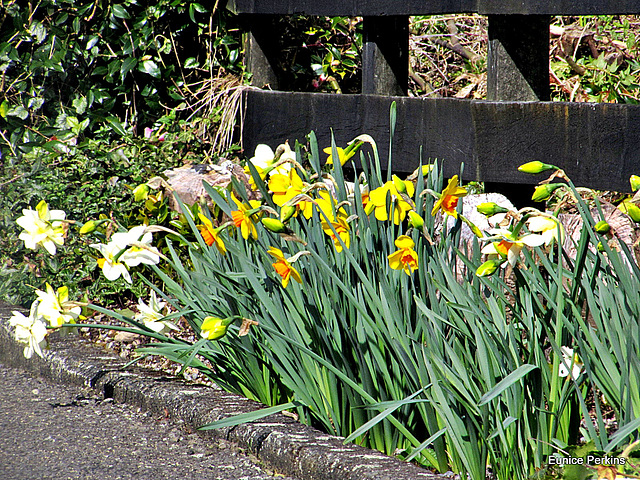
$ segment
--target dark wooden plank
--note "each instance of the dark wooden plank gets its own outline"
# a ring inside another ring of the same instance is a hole
[[[549,26],[551,17],[547,15],[488,15],[488,34],[489,40],[487,60],[487,100],[529,101],[542,100],[550,100],[549,71]]]
[[[364,17],[363,22],[362,84],[362,93],[382,95],[406,95],[408,90],[409,40],[409,16],[378,16],[376,17]]]
[[[324,0],[229,0],[227,7],[237,13],[249,13],[266,14],[270,13],[283,14],[302,14],[326,16],[370,16],[434,14],[464,12],[472,12],[476,10],[477,0],[404,0],[400,1],[380,0],[344,0],[340,1]]]
[[[359,134],[368,133],[376,139],[383,163],[387,161],[389,129],[389,106],[394,99],[397,103],[397,123],[393,154],[393,169],[398,172],[412,172],[418,164],[421,145],[424,160],[436,158],[443,162],[446,175],[458,174],[462,161],[465,165],[463,179],[526,184],[536,183],[540,178],[517,172],[517,166],[528,161],[539,160],[557,165],[566,170],[576,184],[601,189],[629,191],[628,177],[633,173],[640,174],[640,106],[549,102],[498,102],[361,95],[342,95],[274,92],[248,90],[245,97],[244,148],[251,153],[258,143],[267,143],[273,148],[288,139],[292,143],[297,139],[304,142],[308,132],[314,129],[321,147],[330,146],[332,128],[338,145],[343,145]]]
[[[635,14],[640,13],[640,3],[636,0],[478,0],[477,13],[489,15],[494,14],[524,14],[551,15],[595,15],[618,14]]]
[[[640,14],[640,6],[637,0],[343,0],[339,1],[331,0],[228,0],[227,7],[238,13],[275,14],[301,14],[335,16],[371,16],[394,15],[423,15],[449,13],[513,14],[572,15]]]

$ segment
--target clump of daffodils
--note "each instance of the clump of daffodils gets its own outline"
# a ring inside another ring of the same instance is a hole
[[[31,306],[29,317],[18,311],[12,311],[13,316],[9,320],[9,325],[15,327],[15,337],[18,342],[26,344],[24,350],[24,355],[28,360],[35,353],[43,358],[43,349],[46,345],[47,328],[45,320],[38,313],[38,301],[34,301]]]
[[[56,290],[47,283],[46,291],[36,290],[37,299],[32,303],[29,315],[25,316],[22,312],[12,311],[13,316],[9,320],[9,325],[15,328],[15,337],[18,342],[25,344],[24,353],[25,358],[31,358],[34,353],[42,357],[47,343],[46,339],[50,330],[58,329],[65,325],[74,324],[81,314],[81,308],[78,303],[70,301],[68,295],[68,289],[65,285]]]

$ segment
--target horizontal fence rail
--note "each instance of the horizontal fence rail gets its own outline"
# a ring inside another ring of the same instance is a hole
[[[634,14],[639,12],[638,0],[404,0],[400,1],[387,0],[230,0],[227,5],[234,13],[259,14],[300,14],[326,16],[373,16],[396,15],[425,15],[451,13],[477,13],[485,15],[498,14],[507,14],[584,15]]]
[[[517,172],[517,166],[528,161],[539,160],[563,168],[577,185],[587,185],[593,188],[629,191],[629,174],[640,172],[640,106],[605,104],[550,102],[501,102],[360,95],[270,92],[255,89],[245,91],[245,109],[244,134],[247,150],[252,152],[258,142],[274,146],[288,139],[292,145],[297,140],[305,142],[307,133],[314,130],[321,148],[331,146],[331,130],[338,146],[343,146],[359,134],[368,133],[378,142],[378,148],[384,167],[388,158],[389,114],[392,101],[397,103],[397,120],[392,149],[392,169],[397,172],[411,173],[419,164],[421,152],[423,163],[437,158],[447,176],[457,174],[464,162],[463,178],[490,182],[532,184],[544,178]]]
[[[361,134],[368,133],[385,146],[389,136],[389,107],[396,100],[398,113],[393,152],[393,171],[410,173],[418,166],[420,150],[424,160],[439,158],[449,176],[458,172],[462,162],[465,166],[463,177],[467,180],[531,185],[541,179],[517,173],[517,165],[534,159],[563,167],[577,184],[599,189],[629,191],[629,175],[640,174],[640,106],[625,105],[549,102],[549,26],[552,15],[621,14],[640,14],[640,0],[341,0],[230,0],[226,6],[240,15],[247,32],[246,57],[247,70],[252,73],[252,85],[266,90],[248,89],[244,96],[243,147],[250,154],[259,142],[275,146],[286,141],[302,140],[313,130],[323,146],[330,146],[330,131],[334,132],[339,146]],[[409,15],[474,12],[488,15],[487,101],[408,97]],[[276,23],[278,16],[295,13],[332,16],[363,16],[362,95],[279,92],[278,88],[286,72],[278,71]],[[388,149],[380,148],[381,159],[386,163]]]

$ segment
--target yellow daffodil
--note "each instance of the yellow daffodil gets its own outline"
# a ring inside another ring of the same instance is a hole
[[[530,231],[537,233],[543,237],[544,244],[548,245],[555,241],[559,241],[561,244],[564,240],[564,227],[558,220],[543,216],[536,216],[528,219],[527,224]]]
[[[32,303],[29,316],[27,317],[19,311],[12,311],[13,315],[9,320],[9,325],[15,327],[15,337],[18,342],[26,344],[24,351],[24,356],[28,359],[32,357],[34,352],[41,357],[43,357],[42,349],[46,346],[46,341],[47,329],[45,323],[38,313],[38,299]]]
[[[399,193],[393,181],[388,181],[382,186],[370,192],[365,211],[369,213],[374,210],[376,219],[383,221],[392,218],[393,222],[397,225],[404,220],[407,214],[413,207]],[[408,181],[400,181],[404,187],[407,197],[411,198],[415,191],[413,183]],[[390,204],[387,206],[387,197],[389,194]]]
[[[514,235],[510,230],[504,229],[492,229],[488,231],[491,235],[501,237],[500,241],[496,241],[488,244],[481,251],[482,254],[498,255],[503,258],[506,257],[508,262],[511,266],[515,265],[520,256],[520,253],[524,245],[531,247],[539,246],[545,244],[545,237],[538,234],[527,234],[520,236]]]
[[[278,174],[272,175],[269,180],[269,188],[273,195],[273,202],[277,205],[282,207],[287,202],[304,191],[305,185],[295,169],[291,169],[286,175]]]
[[[198,212],[198,216],[203,225],[197,226],[206,244],[210,246],[215,245],[218,250],[221,254],[226,254],[226,247],[223,240],[220,237],[220,229],[213,226],[213,225],[210,219],[200,212]]]
[[[163,320],[164,316],[162,312],[166,306],[166,302],[159,301],[155,291],[151,290],[148,304],[145,303],[143,299],[138,299],[138,312],[134,316],[134,320],[145,325],[148,328],[158,333],[163,333],[169,330],[180,330],[177,326],[169,321]]]
[[[335,199],[327,192],[321,192],[318,198],[315,200],[318,210],[325,214],[319,214],[323,230],[333,241],[337,252],[341,252],[343,249],[339,237],[348,249],[350,245],[350,228],[347,222],[348,217],[346,212],[343,208],[339,208],[334,215],[335,203]]]
[[[46,291],[36,290],[36,294],[39,302],[38,308],[38,312],[41,317],[48,321],[50,326],[54,328],[58,328],[65,324],[74,323],[81,313],[81,307],[74,302],[70,302],[68,295],[68,288],[63,286],[54,291],[53,287],[48,283],[46,283]]]
[[[254,218],[255,212],[251,211],[261,206],[260,201],[254,200],[250,200],[249,205],[243,203],[232,194],[232,199],[238,209],[231,212],[234,225],[241,230],[241,234],[245,240],[249,238],[250,234],[255,239],[257,239],[257,230],[255,226],[256,221]]]
[[[407,235],[402,235],[395,240],[395,244],[398,250],[388,256],[389,264],[392,269],[400,270],[404,270],[405,273],[409,275],[418,268],[418,256],[413,248],[415,245],[414,241]]]
[[[272,264],[272,265],[281,278],[283,288],[286,288],[291,278],[292,278],[299,283],[302,283],[302,279],[299,273],[291,264],[289,259],[285,258],[282,251],[274,247],[269,247],[268,253],[276,259],[276,262]]]
[[[216,317],[212,316],[208,316],[202,321],[200,335],[204,338],[208,340],[217,340],[223,337],[227,333],[228,327],[232,320],[227,319],[223,319]]]
[[[440,209],[444,213],[457,218],[458,215],[456,209],[459,199],[467,195],[466,189],[458,186],[458,176],[456,175],[449,180],[447,187],[443,191],[439,199],[435,203],[431,213],[434,217]]]
[[[49,210],[47,203],[43,200],[36,206],[36,210],[26,209],[22,210],[23,215],[16,220],[17,224],[26,230],[19,235],[19,239],[23,240],[26,248],[35,250],[38,246],[42,246],[52,255],[56,254],[57,245],[64,245],[65,231],[63,221],[65,218],[65,212],[61,210]]]
[[[348,249],[350,246],[350,229],[344,217],[340,216],[329,224],[326,222],[322,222],[323,231],[332,239],[337,252],[341,252],[343,249],[342,245],[339,239],[341,239]],[[331,225],[334,229],[332,231]]]

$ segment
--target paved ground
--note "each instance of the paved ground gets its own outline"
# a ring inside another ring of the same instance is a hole
[[[166,479],[229,480],[294,480],[289,477],[277,475],[262,468],[256,458],[245,454],[238,448],[222,440],[209,441],[170,421],[139,412],[127,405],[115,404],[111,399],[103,400],[94,393],[75,387],[47,383],[28,374],[0,364],[0,479],[5,480],[162,480]]]

